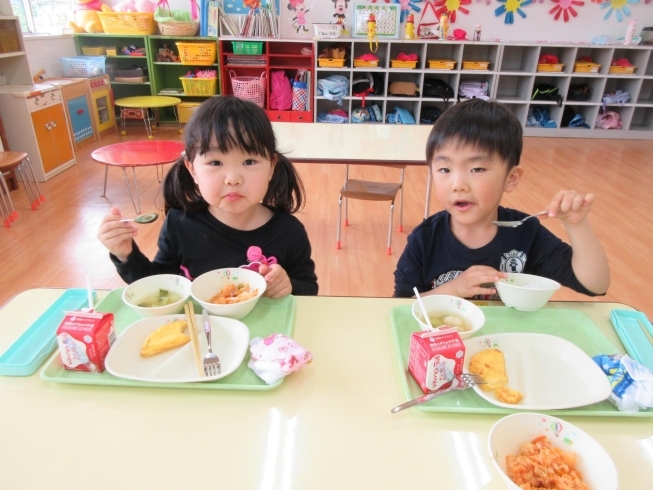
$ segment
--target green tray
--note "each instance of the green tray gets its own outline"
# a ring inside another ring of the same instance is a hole
[[[60,383],[159,388],[176,388],[210,390],[270,390],[276,388],[283,382],[284,377],[269,386],[262,380],[247,366],[250,357],[249,349],[239,368],[230,375],[212,382],[184,383],[154,383],[130,380],[114,376],[106,371],[100,374],[71,371],[64,369],[58,349],[40,372],[43,380]],[[250,329],[250,338],[260,337],[264,338],[277,332],[292,337],[296,310],[296,302],[294,297],[290,295],[282,299],[274,300],[264,297],[260,298],[252,312],[241,320]],[[134,310],[124,304],[122,297],[123,288],[111,291],[96,307],[97,312],[114,312],[116,335],[120,334],[128,326],[141,318]],[[195,303],[195,313],[201,313],[202,307]]]
[[[479,335],[510,332],[543,333],[555,335],[573,343],[590,356],[601,354],[612,354],[622,351],[611,344],[595,324],[585,314],[575,310],[559,309],[541,309],[536,312],[522,312],[508,307],[481,307],[486,317],[486,322]],[[410,334],[421,329],[411,313],[411,306],[396,306],[391,311],[391,320],[401,378],[407,400],[423,395],[423,393],[408,371],[408,361]],[[439,412],[504,414],[515,413],[521,411],[494,406],[482,398],[471,389],[448,393],[416,407],[422,411]],[[641,410],[637,412],[621,412],[608,400],[602,402],[577,408],[542,412],[554,415],[634,417],[653,417],[653,409]]]

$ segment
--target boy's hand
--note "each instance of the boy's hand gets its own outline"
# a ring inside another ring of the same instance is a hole
[[[577,226],[584,223],[592,207],[595,195],[591,193],[586,195],[580,194],[572,190],[561,190],[553,198],[548,207],[548,217],[557,218],[564,222],[566,225]]]
[[[265,279],[267,283],[267,287],[264,296],[270,297],[273,299],[278,299],[289,295],[292,291],[292,287],[288,273],[278,264],[269,265],[261,264],[259,268],[259,272]]]
[[[481,266],[477,265],[469,268],[459,275],[453,280],[445,284],[450,284],[454,289],[455,295],[463,298],[467,298],[479,295],[489,295],[496,294],[496,289],[492,286],[487,288],[488,283],[493,283],[503,278],[508,277],[506,273],[498,271],[491,267],[487,266]]]
[[[122,262],[126,262],[133,249],[132,244],[132,239],[138,234],[138,227],[131,222],[127,223],[120,222],[121,216],[120,211],[116,208],[111,208],[110,213],[103,218],[97,237],[106,248]]]

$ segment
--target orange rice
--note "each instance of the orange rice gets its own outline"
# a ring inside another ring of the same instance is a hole
[[[587,486],[582,480],[580,472],[575,469],[577,458],[576,453],[559,449],[552,446],[550,441],[543,435],[531,441],[523,444],[520,449],[519,455],[510,455],[506,457],[507,471],[509,477],[524,490],[546,489],[569,490],[588,490]]]

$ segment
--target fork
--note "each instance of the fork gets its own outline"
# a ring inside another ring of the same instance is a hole
[[[549,212],[547,211],[543,211],[526,217],[521,220],[517,221],[492,221],[492,223],[498,226],[503,227],[510,227],[515,228],[522,225],[527,219],[537,216],[546,214]]]
[[[424,403],[443,394],[451,391],[468,389],[476,385],[486,384],[486,381],[479,375],[468,373],[462,373],[464,374],[454,376],[454,380],[458,383],[444,390],[438,390],[419,397],[415,398],[396,407],[391,410],[391,413],[396,413],[410,407]]]
[[[219,357],[212,351],[211,340],[211,328],[207,310],[203,309],[202,315],[208,346],[208,352],[203,360],[203,366],[204,372],[207,377],[219,375],[221,372],[221,366]]]

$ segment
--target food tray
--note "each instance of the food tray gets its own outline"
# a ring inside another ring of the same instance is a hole
[[[537,71],[540,72],[560,72],[564,69],[564,64],[541,64],[541,63],[537,65]]]
[[[195,389],[204,390],[270,390],[276,388],[283,382],[284,377],[269,386],[255,374],[247,365],[250,358],[249,349],[238,370],[227,376],[214,382],[184,383],[153,383],[130,380],[113,376],[106,371],[100,374],[64,370],[58,349],[41,371],[41,377],[46,381],[61,383],[112,386]],[[250,329],[250,339],[257,337],[263,338],[275,333],[281,333],[293,337],[296,303],[294,296],[290,295],[282,299],[276,300],[265,297],[260,298],[253,311],[241,320]],[[96,311],[113,312],[117,336],[133,322],[141,318],[134,310],[124,304],[122,300],[123,288],[111,291],[96,307]],[[199,314],[203,309],[195,303],[195,312]]]
[[[463,61],[462,64],[462,69],[465,70],[488,70],[490,62],[488,61]]]
[[[377,68],[379,63],[379,60],[358,60],[354,59],[354,67],[362,67]]]
[[[609,73],[612,74],[633,74],[636,68],[636,66],[610,66]]]
[[[601,66],[600,64],[583,62],[577,63],[576,62],[574,66],[574,72],[589,73],[598,73]]]
[[[447,60],[431,59],[428,60],[430,70],[431,69],[444,70],[454,70],[456,62],[453,60]]]
[[[73,311],[88,306],[88,295],[86,289],[69,289],[58,299],[0,356],[0,374],[8,376],[28,376],[35,373],[56,347],[57,343],[55,334],[58,327],[65,315],[64,311]]]
[[[416,61],[393,60],[391,60],[391,61],[391,68],[397,68],[412,69],[416,68],[418,62]]]
[[[318,65],[321,67],[344,67],[346,61],[345,59],[333,58],[318,58]]]
[[[558,336],[573,343],[590,356],[601,354],[612,354],[623,351],[614,347],[594,323],[584,314],[575,310],[542,308],[536,312],[522,312],[506,307],[481,307],[486,317],[486,324],[476,335],[510,332],[544,333]],[[424,394],[408,372],[408,358],[411,333],[421,329],[412,315],[410,305],[394,307],[391,311],[391,318],[399,369],[407,401]],[[487,414],[510,414],[524,411],[499,407],[491,404],[483,399],[470,389],[457,391],[439,397],[415,408],[429,412],[479,413]],[[545,412],[555,415],[625,417],[653,417],[653,409],[641,410],[637,412],[621,412],[608,400],[583,407]]]

